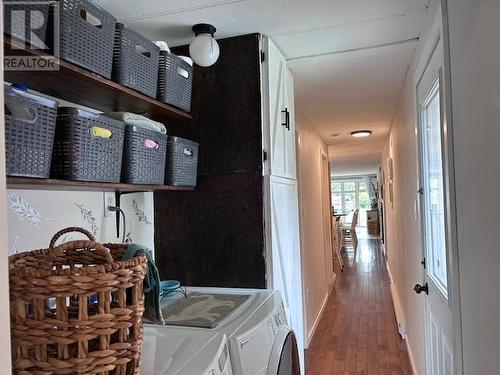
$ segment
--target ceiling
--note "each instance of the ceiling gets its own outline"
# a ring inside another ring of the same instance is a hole
[[[257,32],[269,35],[283,52],[294,75],[295,83],[296,108],[314,127],[328,145],[334,175],[349,175],[371,173],[376,171],[389,130],[404,79],[417,45],[419,36],[428,11],[429,0],[168,0],[151,0],[147,1],[127,0],[96,0],[105,8],[132,28],[155,40],[165,40],[172,46],[189,43],[193,36],[191,29],[193,24],[204,22],[214,24],[218,29],[215,37],[220,38]],[[374,135],[366,139],[354,139],[349,135],[352,130],[371,129]],[[332,133],[340,133],[339,137],[332,137]]]

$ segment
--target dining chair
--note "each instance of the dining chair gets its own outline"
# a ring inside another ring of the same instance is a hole
[[[342,244],[346,244],[351,243],[353,247],[354,251],[355,250],[357,249],[358,241],[356,231],[357,222],[358,222],[359,209],[356,209],[353,214],[352,220],[350,224],[343,224],[340,229],[341,229],[342,233]]]
[[[341,271],[343,271],[344,267],[344,265],[341,254],[342,242],[342,234],[340,220],[340,216],[336,216],[332,226],[332,246],[335,253],[335,255],[339,264]]]

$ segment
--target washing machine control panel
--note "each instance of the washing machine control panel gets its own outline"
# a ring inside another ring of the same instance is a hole
[[[271,315],[269,317],[267,320],[267,324],[271,334],[272,334],[272,337],[275,337],[280,327],[284,325],[287,325],[287,320],[282,303],[280,303],[275,312]]]
[[[229,351],[226,338],[224,337],[223,343],[220,348],[214,360],[210,366],[207,375],[233,375],[232,368],[229,355]]]

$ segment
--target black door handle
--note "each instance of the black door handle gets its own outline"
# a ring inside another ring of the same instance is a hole
[[[426,282],[423,286],[419,284],[416,284],[413,289],[417,294],[422,294],[420,293],[424,292],[428,295],[429,294],[429,290],[428,285]]]
[[[285,114],[285,122],[280,125],[285,126],[288,131],[290,130],[290,113],[286,107],[285,109],[281,111],[281,112]]]

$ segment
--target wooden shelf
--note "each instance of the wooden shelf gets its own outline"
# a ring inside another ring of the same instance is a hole
[[[125,111],[146,114],[153,119],[160,121],[174,121],[193,118],[190,114],[174,107],[156,100],[98,75],[67,61],[56,59],[56,67],[60,70],[50,71],[4,71],[4,77],[6,81],[27,84],[30,89],[71,102],[105,112],[116,111]],[[25,48],[25,43],[4,34],[4,56],[17,56],[21,55],[32,56],[45,56],[38,51]]]
[[[22,177],[7,177],[7,188],[12,189],[48,190],[82,191],[107,191],[130,192],[161,191],[189,191],[194,190],[194,187],[182,186],[158,185],[140,185],[134,184],[112,183],[62,180],[54,179],[45,179]]]

